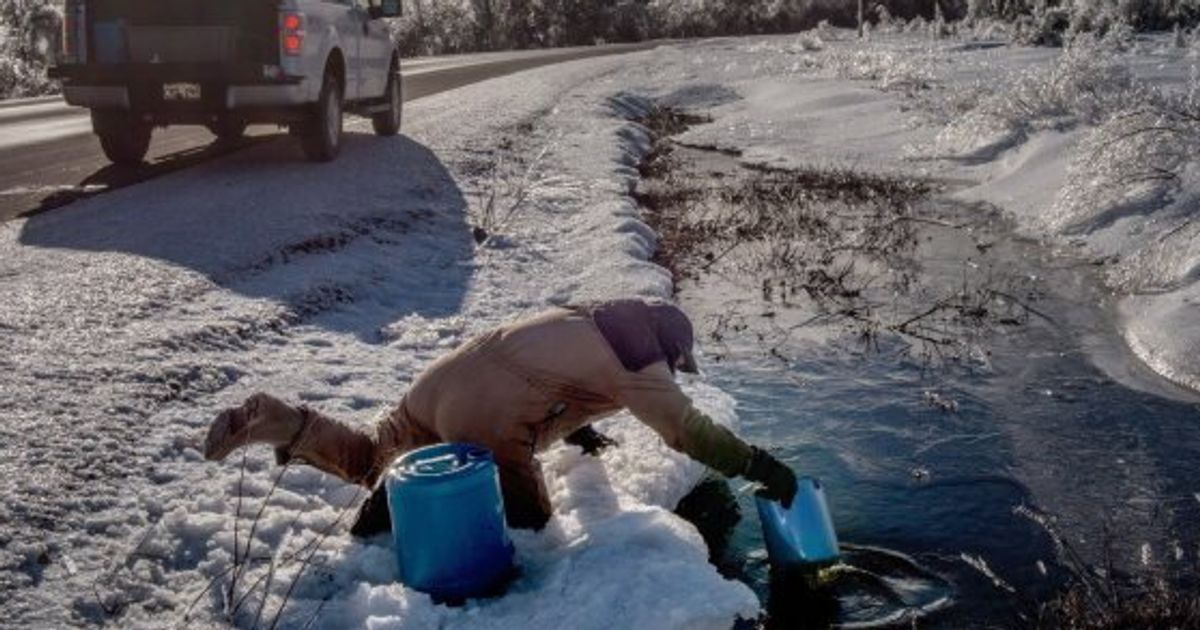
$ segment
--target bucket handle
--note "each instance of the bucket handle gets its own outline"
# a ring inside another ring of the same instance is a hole
[[[448,464],[460,464],[460,455],[452,452],[444,455],[419,462],[415,468],[420,472],[426,472],[432,469],[435,471],[443,465]]]

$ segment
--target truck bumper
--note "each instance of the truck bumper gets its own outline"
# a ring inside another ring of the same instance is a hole
[[[63,85],[64,100],[70,105],[92,108],[115,109],[129,110],[131,106],[128,89],[121,86],[87,86]]]
[[[304,83],[289,85],[230,85],[217,88],[224,91],[224,100],[218,99],[223,106],[210,102],[202,108],[208,111],[217,113],[244,109],[303,106],[313,100],[309,87]],[[97,109],[112,109],[131,110],[135,109],[130,95],[130,89],[123,86],[64,85],[63,89],[64,99],[69,105]],[[169,114],[169,108],[140,107],[136,109],[157,109]]]
[[[75,84],[92,85],[124,85],[135,83],[194,82],[198,83],[215,82],[243,85],[282,85],[299,83],[303,77],[286,75],[278,65],[255,63],[139,63],[129,62],[105,64],[65,64],[52,67],[49,71],[50,78],[62,79],[65,85]]]
[[[89,64],[51,68],[51,76],[62,79],[64,96],[68,104],[95,109],[120,109],[130,111],[155,124],[193,123],[204,124],[223,114],[233,113],[249,122],[277,122],[296,118],[302,106],[315,100],[313,86],[301,77],[285,75],[278,67],[257,64]],[[169,101],[164,99],[164,84],[191,83],[200,86],[200,99],[191,101]]]
[[[225,92],[225,100],[226,108],[232,110],[245,108],[301,106],[316,99],[310,96],[310,90],[306,81],[294,84],[282,85],[228,85]]]

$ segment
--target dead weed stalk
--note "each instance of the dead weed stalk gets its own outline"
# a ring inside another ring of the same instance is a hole
[[[915,252],[930,229],[950,229],[966,234],[966,227],[923,213],[936,187],[928,181],[870,173],[847,167],[789,169],[742,163],[731,172],[705,173],[681,160],[668,135],[686,127],[686,121],[697,119],[659,107],[641,121],[659,138],[640,168],[644,178],[636,196],[661,239],[654,260],[671,271],[678,282],[715,274],[760,293],[767,314],[789,309],[816,313],[800,326],[834,323],[844,325],[868,347],[877,347],[881,333],[900,338],[919,353],[930,358],[961,352],[966,338],[976,329],[1023,324],[1031,313],[1020,286],[1006,278],[989,275],[963,280],[962,285],[935,293],[922,282],[922,268]],[[718,324],[714,339],[735,331]],[[771,344],[771,355],[783,357],[778,343]],[[976,243],[982,253],[988,245]]]
[[[244,447],[239,478],[234,527],[234,557],[231,565],[210,578],[203,589],[194,597],[179,619],[175,627],[187,627],[192,621],[191,615],[205,596],[228,576],[229,582],[223,591],[224,613],[227,622],[235,625],[239,611],[258,594],[259,600],[251,628],[258,628],[263,622],[272,586],[279,570],[298,562],[299,566],[292,578],[279,605],[271,617],[269,627],[274,628],[278,626],[300,580],[313,564],[313,560],[333,532],[362,497],[362,487],[358,488],[346,504],[340,507],[335,518],[313,538],[287,553],[273,552],[254,555],[252,546],[261,521],[274,494],[290,467],[290,461],[284,464],[260,504],[242,546],[239,523],[244,501],[243,485],[246,467],[246,450]],[[239,588],[247,580],[252,566],[260,566],[265,563],[267,567],[266,573],[259,576],[247,587]],[[301,514],[297,512],[287,530],[293,532]],[[325,604],[323,600],[313,614],[318,614]]]
[[[511,149],[512,141],[501,142],[501,152],[483,168],[490,176],[489,181],[480,195],[481,204],[475,215],[476,223],[472,230],[474,240],[478,246],[485,246],[508,228],[527,206],[530,190],[547,155],[553,147],[553,143],[546,143],[524,169],[518,178],[507,177],[504,152]]]
[[[1117,537],[1106,522],[1104,526],[1102,556],[1099,568],[1087,562],[1060,531],[1051,517],[1028,506],[1018,506],[1014,512],[1027,518],[1047,532],[1057,549],[1061,565],[1068,572],[1069,580],[1064,590],[1050,601],[1033,605],[1027,617],[1028,625],[1042,630],[1119,630],[1149,628],[1176,629],[1180,630],[1200,628],[1200,594],[1181,585],[1181,580],[1172,578],[1162,566],[1152,567],[1149,573],[1137,576],[1124,575],[1115,565],[1113,548]]]

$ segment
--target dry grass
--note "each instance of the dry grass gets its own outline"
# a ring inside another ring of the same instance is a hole
[[[527,212],[532,204],[530,197],[540,178],[547,156],[554,147],[553,142],[547,142],[538,147],[531,145],[518,147],[519,138],[528,137],[534,133],[534,126],[528,122],[516,124],[512,135],[505,135],[494,149],[483,151],[484,157],[463,166],[472,175],[475,203],[471,203],[472,235],[478,246],[485,247],[501,242]],[[520,156],[530,152],[535,156],[527,161]]]
[[[1027,602],[1029,626],[1044,630],[1128,630],[1139,629],[1188,630],[1200,628],[1200,594],[1197,590],[1196,575],[1170,575],[1164,567],[1152,565],[1146,573],[1133,576],[1124,574],[1114,566],[1116,536],[1109,527],[1105,527],[1103,551],[1099,568],[1085,560],[1047,515],[1025,506],[1016,508],[1016,513],[1029,519],[1046,531],[1054,543],[1062,566],[1070,575],[1069,582],[1059,595],[1046,602]]]
[[[790,169],[732,164],[726,172],[704,172],[680,157],[682,149],[668,138],[699,118],[659,107],[642,120],[658,140],[642,166],[643,181],[636,196],[661,239],[654,260],[672,272],[678,284],[715,273],[761,295],[764,311],[795,311],[806,315],[793,329],[813,325],[842,325],[869,346],[876,346],[882,335],[901,339],[921,355],[943,357],[966,351],[963,340],[979,329],[1023,324],[1034,311],[1023,287],[1002,275],[976,274],[955,287],[940,287],[933,295],[924,283],[917,249],[930,230],[956,230],[973,241],[964,228],[924,212],[936,188],[931,182],[859,171],[843,167]],[[746,331],[747,324],[733,315],[719,320],[712,334],[715,341]],[[778,343],[770,342],[769,353],[784,359]],[[977,243],[982,253],[990,244]],[[697,146],[687,149],[695,158]]]
[[[1086,588],[1075,586],[1058,598],[1044,606],[1037,627],[1049,630],[1076,630],[1193,629],[1200,628],[1200,595],[1185,593],[1172,587],[1163,581],[1156,581],[1148,585],[1122,589],[1124,592],[1098,604],[1090,597]]]

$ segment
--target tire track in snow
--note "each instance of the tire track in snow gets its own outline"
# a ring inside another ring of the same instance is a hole
[[[323,283],[283,298],[277,311],[248,318],[228,319],[205,324],[195,331],[177,333],[147,343],[174,352],[229,351],[248,351],[268,336],[286,334],[288,330],[339,307],[354,303],[366,288],[362,279],[352,281]],[[413,211],[404,219],[375,216],[350,221],[334,220],[334,225],[345,224],[342,229],[324,232],[294,243],[282,246],[253,263],[233,269],[216,280],[216,285],[231,286],[277,271],[281,267],[310,257],[335,256],[363,238],[379,246],[398,247],[403,245],[403,236],[412,231],[413,223],[432,219],[432,213],[425,209]]]
[[[292,330],[354,303],[369,293],[380,274],[360,273],[361,265],[334,272],[334,277],[268,301],[255,299],[229,313],[229,292],[243,285],[277,284],[281,277],[297,275],[296,266],[335,267],[338,259],[349,254],[378,263],[401,258],[407,237],[418,227],[434,232],[451,226],[436,223],[436,212],[419,207],[400,216],[326,217],[324,228],[314,234],[277,247],[246,264],[236,265],[207,279],[194,277],[182,287],[174,285],[135,308],[104,319],[103,334],[107,339],[133,342],[123,350],[104,348],[105,357],[58,357],[29,372],[14,366],[8,373],[20,382],[0,395],[6,407],[19,408],[19,390],[53,392],[55,398],[79,401],[95,395],[98,388],[112,391],[106,398],[125,401],[114,408],[96,410],[71,402],[8,418],[7,426],[31,428],[46,424],[77,426],[76,432],[52,432],[31,444],[23,435],[8,443],[28,443],[21,456],[21,473],[7,474],[3,496],[22,496],[24,501],[0,507],[0,521],[20,523],[38,533],[32,538],[20,535],[0,540],[0,600],[20,589],[39,587],[50,564],[58,564],[78,532],[86,532],[100,546],[103,539],[124,537],[125,528],[113,514],[125,511],[125,480],[148,475],[162,484],[173,480],[162,472],[155,456],[142,450],[152,418],[174,405],[193,403],[236,385],[246,372],[236,366],[261,343],[287,344]],[[176,325],[186,310],[209,300],[224,311],[219,318],[205,317],[199,328]],[[124,354],[160,356],[164,359],[148,367],[143,361],[123,362]],[[193,445],[187,440],[177,444],[176,454]],[[98,424],[88,419],[97,412],[106,419]],[[356,255],[355,248],[377,250]],[[63,493],[85,497],[71,500]],[[20,324],[4,326],[16,332]]]

